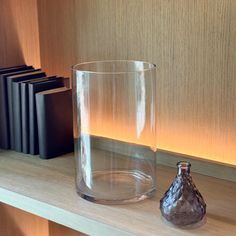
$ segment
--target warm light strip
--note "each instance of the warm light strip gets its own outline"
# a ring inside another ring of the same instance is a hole
[[[151,141],[150,137],[144,135],[141,139],[138,139],[132,136],[133,133],[128,131],[124,133],[125,132],[121,129],[109,129],[109,127],[105,128],[103,126],[103,131],[98,131],[100,130],[93,131],[91,135],[98,137],[100,137],[117,140],[133,144],[148,146],[152,149],[152,145],[156,150],[155,146],[159,149],[174,153],[180,155],[185,155],[191,158],[207,160],[211,162],[218,163],[230,166],[231,167],[236,167],[236,159],[231,157],[229,152],[225,151],[225,152],[221,154],[225,156],[223,158],[220,156],[214,155],[209,155],[209,153],[203,151],[201,152],[196,151],[196,144],[194,143],[187,143],[186,140],[181,140],[180,141],[177,146],[172,144],[172,146],[168,146],[164,144],[164,142],[158,144],[156,145],[152,143],[155,141]],[[164,140],[167,142],[168,144],[168,140]],[[183,145],[184,141],[185,141],[185,145]],[[205,146],[206,150],[208,149]],[[224,150],[223,148],[222,153]]]

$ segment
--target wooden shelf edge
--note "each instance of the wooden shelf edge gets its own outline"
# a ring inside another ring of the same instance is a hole
[[[102,236],[119,235],[128,236],[133,235],[129,233],[108,225],[99,222],[88,218],[81,215],[76,214],[54,206],[20,194],[8,190],[0,187],[0,202],[4,203],[17,208],[23,210],[41,217],[54,222],[70,228],[85,234],[92,235],[104,235]]]
[[[85,234],[92,235],[141,235],[145,236],[156,235],[198,235],[207,236],[212,234],[217,236],[226,235],[233,235],[236,223],[236,201],[235,197],[236,191],[236,183],[206,176],[195,173],[192,174],[194,182],[204,197],[207,204],[207,222],[199,228],[191,230],[185,230],[175,227],[171,227],[163,221],[159,207],[159,203],[161,198],[172,182],[176,174],[176,169],[164,166],[159,164],[157,167],[157,186],[158,190],[152,198],[135,204],[119,205],[112,206],[95,204],[80,198],[76,192],[75,185],[75,165],[74,158],[72,154],[65,155],[54,159],[46,160],[41,160],[37,156],[25,155],[21,153],[0,150],[0,202],[4,203],[54,222]]]

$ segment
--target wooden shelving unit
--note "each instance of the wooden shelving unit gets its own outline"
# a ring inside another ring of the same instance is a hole
[[[235,39],[236,15],[236,1],[216,0],[218,1],[204,0],[193,1],[185,0],[180,1],[172,0],[168,1],[164,0],[62,0],[1,0],[0,29],[0,67],[9,66],[23,63],[32,64],[36,67],[40,67],[50,75],[71,76],[71,65],[81,62],[98,60],[125,59],[145,60],[157,64],[157,123],[158,132],[157,143],[158,148],[235,165],[236,141],[236,109],[235,105],[236,93],[236,75],[235,64],[236,60]]]
[[[76,193],[74,179],[74,159],[71,154],[66,155],[55,159],[47,160],[41,160],[37,157],[22,154],[10,151],[6,151],[0,150],[0,201],[7,204],[80,232],[91,235],[141,235],[145,236],[158,235],[196,235],[207,236],[211,235],[218,236],[226,235],[228,236],[235,235],[236,227],[236,183],[205,176],[193,173],[193,177],[197,186],[205,198],[207,205],[207,215],[205,223],[199,227],[186,230],[174,227],[164,222],[160,214],[159,205],[160,198],[164,193],[175,176],[175,169],[159,165],[157,169],[157,176],[158,190],[154,198],[139,203],[117,206],[110,206],[94,204],[80,198]]]
[[[235,163],[236,115],[235,100],[236,96],[235,63],[236,59],[235,48],[236,2],[223,0],[213,1],[202,0],[194,1],[184,0],[180,2],[176,0],[139,0],[116,1],[106,0],[23,0],[2,0],[1,4],[0,25],[0,55],[0,67],[4,67],[27,63],[43,69],[50,75],[70,76],[70,65],[84,61],[115,59],[133,59],[150,61],[158,65],[157,102],[158,109],[157,120],[158,135],[157,142],[158,148],[227,164],[229,168],[218,165],[199,163],[193,160],[195,171],[234,181],[236,177]],[[106,206],[93,204],[78,197],[74,185],[74,162],[71,154],[51,160],[45,161],[35,157],[9,151],[0,150],[0,235],[9,236],[77,236],[83,233],[95,235],[176,235],[236,235],[236,183],[193,173],[194,180],[207,201],[207,220],[201,227],[187,230],[180,229],[167,225],[161,218],[159,208],[159,200],[175,175],[175,169],[161,165],[172,165],[177,161],[167,154],[158,159],[158,191],[154,198],[140,203],[122,206]]]

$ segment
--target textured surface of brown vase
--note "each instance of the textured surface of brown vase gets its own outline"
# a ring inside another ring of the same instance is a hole
[[[164,196],[160,201],[160,209],[163,217],[170,222],[176,225],[180,226],[184,226],[193,224],[198,222],[202,220],[206,212],[206,205],[202,196],[198,190],[193,182],[192,178],[190,174],[191,163],[182,161],[177,163],[178,170],[177,171],[177,175],[170,187],[166,192]]]

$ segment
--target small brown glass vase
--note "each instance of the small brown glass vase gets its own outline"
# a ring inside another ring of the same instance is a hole
[[[206,205],[202,196],[198,190],[193,182],[192,178],[190,174],[190,169],[191,165],[189,162],[181,161],[177,163],[177,175],[170,187],[166,192],[164,196],[160,201],[160,209],[163,217],[168,221],[178,226],[185,226],[189,225],[194,224],[202,220],[206,212]]]

